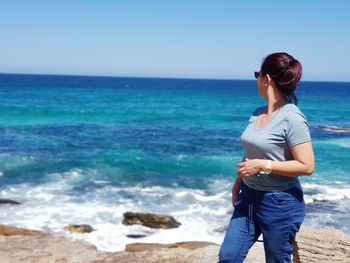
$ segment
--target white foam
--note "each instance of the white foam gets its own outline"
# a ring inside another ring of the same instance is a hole
[[[229,217],[226,212],[230,204],[226,197],[230,192],[221,192],[212,194],[196,189],[190,189],[154,186],[148,187],[137,185],[130,187],[117,187],[101,184],[90,192],[72,195],[72,188],[70,184],[72,179],[83,177],[83,171],[74,170],[61,174],[51,174],[52,178],[60,179],[49,183],[34,187],[28,184],[22,184],[15,187],[10,187],[1,191],[1,196],[20,201],[24,205],[16,206],[0,206],[0,221],[4,224],[9,224],[22,227],[60,233],[79,239],[83,239],[93,243],[99,250],[114,251],[124,250],[126,244],[140,241],[147,242],[169,243],[189,240],[206,241],[221,243],[223,238],[223,233],[217,233],[212,230],[226,224]],[[164,230],[155,230],[140,226],[126,226],[122,224],[123,214],[128,211],[158,213],[172,216],[182,224],[179,228]],[[69,224],[89,224],[96,230],[88,234],[69,234],[62,229]],[[147,234],[146,238],[138,239],[128,238],[127,234]]]
[[[75,192],[73,185],[83,179],[88,171],[74,170],[59,174],[50,174],[51,179],[55,179],[48,183],[36,186],[29,184],[22,184],[2,189],[0,197],[13,199],[24,203],[18,206],[0,206],[0,223],[53,232],[59,232],[77,239],[83,239],[93,243],[99,250],[114,251],[124,250],[126,244],[137,242],[149,242],[166,243],[195,240],[221,243],[224,233],[214,233],[213,229],[227,225],[230,215],[227,211],[231,207],[230,192],[233,181],[229,180],[208,180],[208,190],[191,189],[178,187],[145,186],[141,184],[126,187],[120,186],[113,186],[104,181],[100,182],[98,180],[95,188],[91,187],[87,192]],[[155,230],[140,226],[126,226],[122,224],[123,214],[128,211],[157,213],[171,215],[182,224],[179,228],[164,230]],[[311,202],[315,200],[341,200],[345,198],[350,198],[350,186],[340,182],[331,186],[312,183],[303,183],[306,201]],[[69,224],[89,224],[96,230],[91,233],[87,234],[69,234],[62,229]],[[141,239],[128,238],[127,234],[145,234],[148,236]]]
[[[29,165],[35,162],[36,161],[34,157],[32,156],[23,156],[6,153],[1,153],[0,156],[0,168],[10,169],[23,166],[25,165]]]
[[[341,182],[336,183],[335,181],[332,186],[309,183],[303,183],[302,187],[303,187],[305,195],[304,194],[305,202],[308,203],[318,200],[325,201],[333,201],[345,199],[350,198],[350,185],[345,184]],[[308,194],[306,193],[310,192],[313,194]]]
[[[330,126],[319,126],[319,128],[323,129],[323,130],[332,132],[337,133],[350,133],[350,127],[346,127]]]
[[[184,154],[180,154],[176,156],[176,160],[181,160],[186,158],[188,156]]]
[[[93,180],[94,183],[98,185],[105,185],[110,183],[110,181],[104,180]]]
[[[215,195],[211,195],[209,196],[204,194],[203,191],[195,190],[191,191],[193,192],[185,191],[180,191],[175,193],[175,195],[176,197],[187,198],[193,197],[191,198],[193,199],[204,202],[209,201],[213,201],[222,199],[227,193],[219,193]]]

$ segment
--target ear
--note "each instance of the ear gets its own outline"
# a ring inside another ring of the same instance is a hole
[[[266,73],[265,78],[265,82],[264,86],[266,87],[270,85],[272,79],[271,78],[268,73],[267,75]]]

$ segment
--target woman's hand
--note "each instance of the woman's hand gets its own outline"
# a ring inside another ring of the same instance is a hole
[[[235,166],[238,168],[237,175],[240,177],[247,177],[252,176],[260,172],[264,170],[262,169],[266,166],[267,160],[261,159],[250,159],[246,158],[245,161],[239,163]]]

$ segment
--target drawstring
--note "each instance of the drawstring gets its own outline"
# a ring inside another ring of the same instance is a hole
[[[246,219],[246,222],[248,231],[250,231],[250,224],[254,224],[253,216],[254,212],[254,208],[255,194],[255,190],[248,187],[248,215]],[[263,240],[256,239],[258,240],[255,241],[259,242],[263,242]]]
[[[249,205],[249,221],[252,222],[253,222],[253,203],[252,201]]]

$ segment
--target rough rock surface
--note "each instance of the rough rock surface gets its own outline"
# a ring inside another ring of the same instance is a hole
[[[181,224],[174,219],[174,218],[170,216],[157,214],[147,213],[141,213],[128,212],[124,213],[124,218],[122,223],[126,225],[140,224],[141,225],[152,228],[159,228],[166,229],[179,227]]]
[[[313,263],[311,262],[323,263],[350,262],[350,236],[345,234],[341,231],[328,227],[320,229],[313,228],[302,226],[300,230],[297,235],[294,247],[293,258],[293,263]]]

